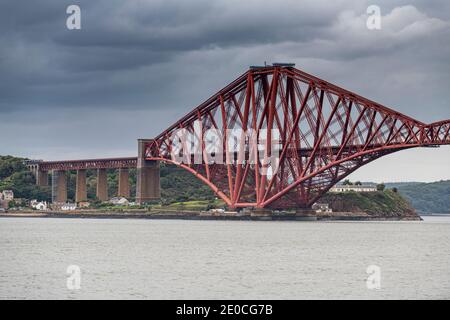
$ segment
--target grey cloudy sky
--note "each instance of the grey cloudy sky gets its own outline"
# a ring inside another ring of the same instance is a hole
[[[92,1],[38,0],[34,1],[2,0],[0,4],[0,153],[50,160],[115,156],[128,156],[136,154],[136,138],[152,137],[246,70],[249,65],[280,61],[295,62],[297,67],[425,122],[431,122],[450,118],[450,0],[376,1],[349,0],[319,1],[284,0],[280,1],[204,0],[194,1],[148,0],[132,1],[104,0]],[[404,151],[374,162],[354,174],[353,179],[380,181],[431,181],[450,178],[450,146],[436,150],[427,149]],[[80,5],[82,12],[82,30],[66,30],[66,7],[71,4]],[[379,5],[382,15],[382,30],[366,29],[366,8],[372,4]]]

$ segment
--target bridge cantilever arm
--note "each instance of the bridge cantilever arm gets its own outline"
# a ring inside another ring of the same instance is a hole
[[[427,125],[422,128],[422,145],[441,145],[450,144],[450,119],[432,123]]]
[[[444,120],[436,122],[429,124],[427,125],[430,126],[446,125],[450,124],[450,119],[446,119],[448,120]]]

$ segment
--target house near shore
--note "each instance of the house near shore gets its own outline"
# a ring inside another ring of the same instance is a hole
[[[7,202],[15,200],[14,199],[14,192],[11,190],[5,190],[3,191],[2,191],[0,200],[7,201]]]
[[[325,203],[315,203],[312,205],[312,209],[317,213],[331,213],[333,212],[331,208],[330,209],[329,204]]]
[[[128,206],[130,204],[128,200],[126,198],[122,197],[114,197],[108,202],[110,203],[117,206]]]
[[[215,214],[224,214],[225,212],[225,210],[221,208],[217,208],[213,209],[211,209],[208,211],[214,215]]]
[[[1,192],[0,193],[0,208],[8,209],[9,205],[10,202],[14,200],[14,194],[12,190],[5,190]]]
[[[62,211],[73,211],[77,209],[77,204],[75,203],[66,203],[62,205],[61,208]]]
[[[30,203],[31,208],[36,209],[34,210],[44,211],[48,210],[48,203],[45,201],[41,202],[36,200],[32,200]]]
[[[377,187],[373,185],[337,185],[333,187],[332,187],[329,192],[333,193],[337,193],[354,192],[364,193],[369,192],[375,192],[377,191]]]

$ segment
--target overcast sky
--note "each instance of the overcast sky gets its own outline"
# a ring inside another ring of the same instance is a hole
[[[450,0],[386,1],[365,1],[357,0],[317,1],[288,0],[280,1],[229,0],[173,1],[126,1],[2,0],[0,4],[0,153],[48,160],[136,155],[136,138],[151,138],[245,71],[251,65],[281,61],[295,63],[297,67],[425,122],[432,122],[450,118]],[[432,181],[450,178],[450,146],[439,149],[420,149],[400,152],[374,162],[355,173],[351,178],[366,181]],[[81,30],[67,30],[66,25],[66,7],[74,3],[81,7]],[[368,30],[366,9],[373,3],[381,8],[381,30]]]

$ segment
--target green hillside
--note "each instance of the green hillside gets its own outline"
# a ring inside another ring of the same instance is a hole
[[[382,215],[388,217],[415,215],[415,210],[405,198],[403,198],[401,194],[390,189],[375,192],[363,193],[352,192],[340,193],[328,193],[319,201],[321,202],[328,203],[333,210],[337,212],[364,212],[370,215]]]
[[[49,201],[51,198],[51,191],[49,187],[43,188],[37,187],[35,184],[35,179],[32,173],[28,171],[23,163],[23,159],[10,156],[0,156],[0,191],[5,190],[13,190],[14,192],[15,198],[38,199]]]
[[[417,211],[425,213],[450,213],[450,179],[445,181],[442,181],[430,183],[420,183],[416,182],[412,183],[394,183],[386,184],[387,187],[395,187],[404,197],[410,201]]]

